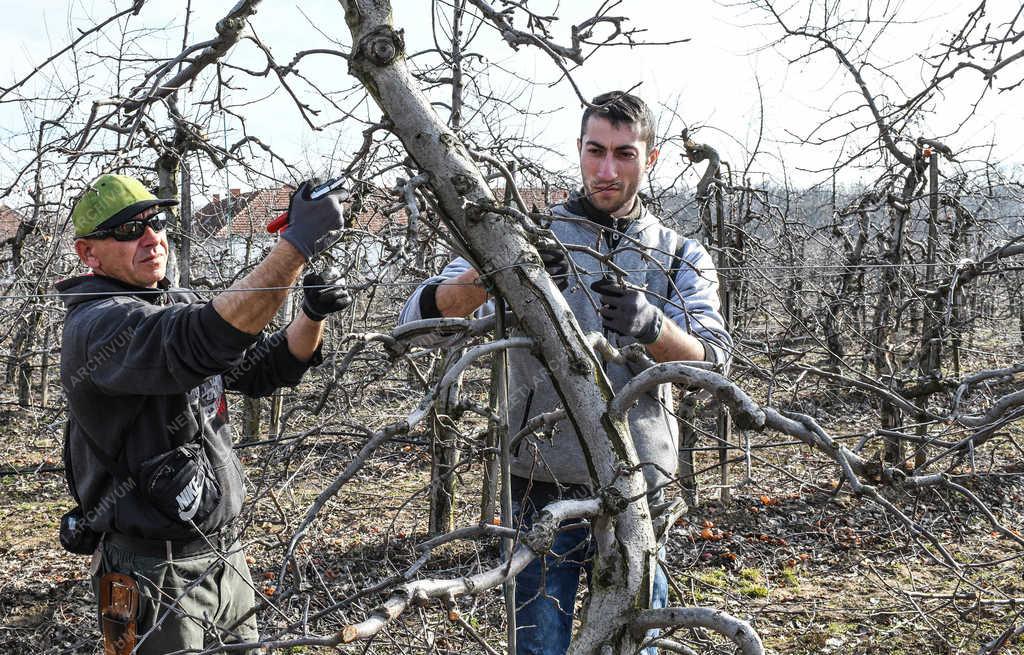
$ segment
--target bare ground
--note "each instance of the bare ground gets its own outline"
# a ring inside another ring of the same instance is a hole
[[[908,537],[906,529],[881,508],[836,487],[837,469],[804,446],[774,446],[783,440],[777,435],[751,434],[751,480],[742,461],[732,465],[733,498],[726,507],[717,501],[715,452],[699,452],[703,501],[672,528],[666,552],[673,604],[716,606],[753,622],[770,652],[781,654],[841,653],[853,655],[974,653],[1008,629],[1023,623],[1024,578],[1019,546],[994,532],[975,507],[961,498],[929,492],[915,499],[893,490],[888,497],[936,536],[962,566],[959,574],[935,562],[935,548]],[[385,446],[323,511],[300,551],[299,566],[313,602],[281,596],[276,587],[283,546],[316,495],[350,460],[363,441],[350,435],[320,435],[282,446],[263,445],[242,450],[251,481],[246,543],[254,578],[264,599],[260,625],[268,632],[333,604],[340,609],[312,624],[312,633],[326,635],[364,617],[384,596],[364,589],[405,570],[418,556],[414,546],[425,538],[429,463],[421,435]],[[0,476],[0,653],[101,653],[85,558],[64,553],[56,540],[57,520],[70,505],[59,471]],[[456,622],[439,605],[414,609],[370,643],[340,647],[343,653],[484,653],[476,635],[502,650],[504,622],[500,591],[460,600]],[[4,470],[60,464],[55,410],[17,410],[3,414],[9,439],[2,451]],[[1023,529],[1024,484],[1017,454],[997,445],[998,455],[974,465],[990,476],[973,480],[970,487],[1008,528]],[[419,575],[453,577],[498,561],[495,542],[479,544],[456,543],[439,550]],[[459,525],[478,522],[478,464],[464,469]],[[353,403],[353,412],[370,414],[369,426],[395,419],[403,399],[372,393],[374,403]],[[800,400],[817,408],[836,435],[859,433],[858,423],[833,412],[826,397]],[[689,631],[673,636],[703,653],[733,653],[720,637]],[[996,653],[1024,654],[1024,644],[1010,640]],[[297,646],[291,652],[337,652],[332,648]]]

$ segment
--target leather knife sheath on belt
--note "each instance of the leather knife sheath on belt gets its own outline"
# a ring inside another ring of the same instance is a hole
[[[137,582],[128,575],[112,572],[104,575],[100,581],[100,602],[102,629],[104,641],[104,655],[130,655],[136,644],[136,622],[139,606],[139,591]]]

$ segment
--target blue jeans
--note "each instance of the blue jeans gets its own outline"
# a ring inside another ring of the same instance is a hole
[[[550,554],[532,561],[516,578],[516,594],[517,655],[564,655],[571,641],[574,609],[581,572],[586,572],[589,584],[594,549],[589,526],[582,525],[557,533]],[[549,486],[536,484],[524,498],[513,491],[513,508],[516,524],[521,521],[524,530],[532,525],[535,513],[552,500]],[[667,607],[668,583],[663,568],[659,564],[656,568],[651,601],[651,608]],[[656,655],[658,649],[651,647],[642,650],[642,655]],[[659,630],[651,630],[647,636],[651,638],[658,636]],[[664,548],[658,554],[664,558]]]

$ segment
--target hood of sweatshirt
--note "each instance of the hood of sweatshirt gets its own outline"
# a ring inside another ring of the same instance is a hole
[[[114,278],[99,274],[86,274],[59,281],[54,286],[68,310],[81,303],[104,299],[113,296],[131,296],[156,305],[166,305],[173,301],[175,296],[182,296],[182,300],[186,299],[180,290],[171,289],[167,278],[162,279],[155,288],[140,287]]]

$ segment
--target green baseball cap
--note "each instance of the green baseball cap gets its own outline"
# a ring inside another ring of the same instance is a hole
[[[76,203],[72,213],[72,218],[76,237],[86,236],[98,229],[111,228],[131,220],[141,212],[154,206],[171,206],[179,204],[177,200],[156,198],[141,182],[134,178],[120,175],[107,174],[99,177],[86,189]]]

